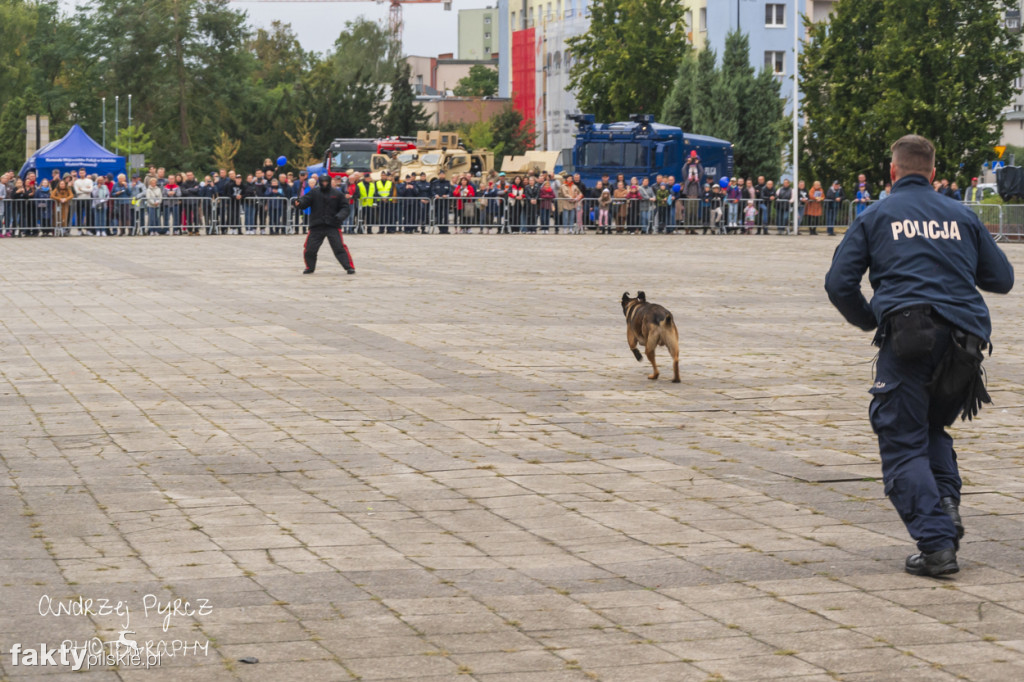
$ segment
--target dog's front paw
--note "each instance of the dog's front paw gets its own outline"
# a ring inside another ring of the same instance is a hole
[[[642,361],[643,357],[641,353],[637,348],[632,348],[634,349],[631,349],[637,361]]]

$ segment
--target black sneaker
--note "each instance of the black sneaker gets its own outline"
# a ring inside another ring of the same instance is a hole
[[[905,561],[905,571],[913,575],[935,577],[956,573],[960,570],[956,560],[956,550],[951,548],[929,553],[920,553],[909,556]]]
[[[355,269],[353,268],[348,268],[347,267],[346,272],[348,275],[352,275],[356,273]]]
[[[306,268],[303,272],[302,274],[306,275],[315,273],[313,268]]]

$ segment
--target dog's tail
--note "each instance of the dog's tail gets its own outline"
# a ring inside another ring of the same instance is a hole
[[[668,313],[665,317],[659,324],[661,326],[665,326],[667,327],[672,325],[673,321],[672,314]]]

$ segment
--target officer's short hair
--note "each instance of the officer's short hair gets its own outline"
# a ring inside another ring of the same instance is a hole
[[[906,174],[919,174],[927,176],[931,174],[935,164],[935,147],[928,139],[917,135],[905,135],[892,144],[891,148],[892,156],[892,163],[898,166]]]

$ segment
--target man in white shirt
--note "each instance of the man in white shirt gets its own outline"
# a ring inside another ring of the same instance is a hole
[[[90,205],[94,183],[92,179],[87,175],[85,168],[80,168],[78,172],[78,177],[73,181],[74,203],[74,214],[77,227],[82,230],[89,224],[90,210]],[[81,234],[89,234],[86,232],[82,231]]]

